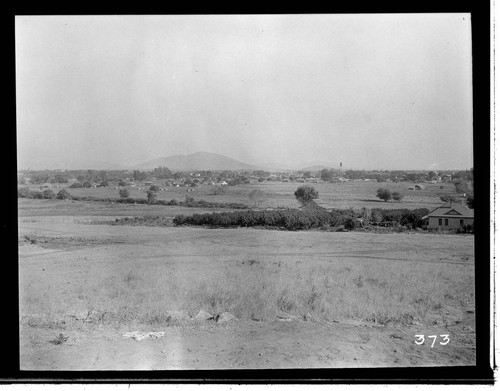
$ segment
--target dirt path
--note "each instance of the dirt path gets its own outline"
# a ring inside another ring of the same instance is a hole
[[[130,329],[99,328],[91,332],[67,332],[68,340],[59,346],[50,343],[58,334],[54,330],[27,328],[22,331],[21,352],[22,370],[106,370],[219,369],[284,368],[333,368],[410,366],[470,365],[474,360],[473,341],[456,343],[455,333],[445,330],[412,327],[408,328],[374,327],[358,324],[327,324],[305,321],[283,322],[265,322],[240,321],[226,325],[205,325],[166,328],[162,338],[137,341],[121,336]],[[443,347],[438,342],[431,348],[432,340],[420,346],[415,343],[415,334],[436,334],[436,332],[449,333],[451,342]]]

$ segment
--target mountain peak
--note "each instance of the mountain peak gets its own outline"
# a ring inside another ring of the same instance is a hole
[[[186,155],[176,155],[154,159],[144,163],[134,166],[135,169],[152,169],[161,166],[167,167],[172,170],[177,171],[211,170],[254,170],[260,168],[219,154],[203,151],[199,151],[194,153]]]

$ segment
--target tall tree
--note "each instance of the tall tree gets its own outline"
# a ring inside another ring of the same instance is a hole
[[[159,179],[169,179],[173,177],[173,174],[171,170],[166,167],[164,167],[160,166],[160,167],[154,169],[153,172],[153,176],[154,176]]]
[[[71,199],[71,195],[70,194],[66,189],[63,189],[59,191],[56,196],[57,199]]]
[[[148,176],[147,173],[139,170],[134,170],[133,173],[133,177],[134,181],[142,181],[146,180],[147,176]]]
[[[392,192],[391,194],[391,198],[396,201],[399,201],[405,196],[401,194],[402,193],[396,192]]]
[[[333,178],[334,174],[333,170],[327,169],[325,168],[320,171],[320,179],[326,182],[330,182]]]
[[[150,204],[154,204],[156,202],[157,198],[156,193],[150,190],[147,191],[147,195],[148,203]]]
[[[303,205],[307,204],[310,201],[319,197],[319,194],[317,190],[312,186],[307,185],[303,185],[303,186],[298,187],[294,194],[295,197],[300,204]]]
[[[437,172],[433,171],[429,171],[428,175],[427,173],[427,178],[429,181],[438,176]]]
[[[379,188],[377,191],[377,197],[385,201],[386,202],[392,198],[392,194],[390,190],[388,189],[383,188]]]
[[[253,201],[254,201],[256,205],[260,205],[267,199],[267,195],[263,190],[257,189],[253,189],[249,194],[249,198]]]
[[[126,189],[120,189],[119,192],[120,197],[123,198],[128,198],[129,196],[129,191]]]

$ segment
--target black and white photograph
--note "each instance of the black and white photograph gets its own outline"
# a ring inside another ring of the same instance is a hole
[[[15,53],[20,370],[33,371],[121,371],[471,367],[476,366],[476,277],[473,127],[473,62],[470,12],[392,14],[19,15],[15,17]]]

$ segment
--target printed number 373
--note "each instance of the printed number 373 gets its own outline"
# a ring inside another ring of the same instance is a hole
[[[414,342],[418,345],[422,345],[425,341],[425,336],[423,335],[415,335],[416,341]],[[438,342],[442,345],[446,345],[450,342],[449,338],[449,334],[438,335],[443,339],[443,341]],[[431,346],[431,348],[435,346],[434,345],[437,339],[437,335],[430,335],[426,337],[429,338],[433,339]]]

